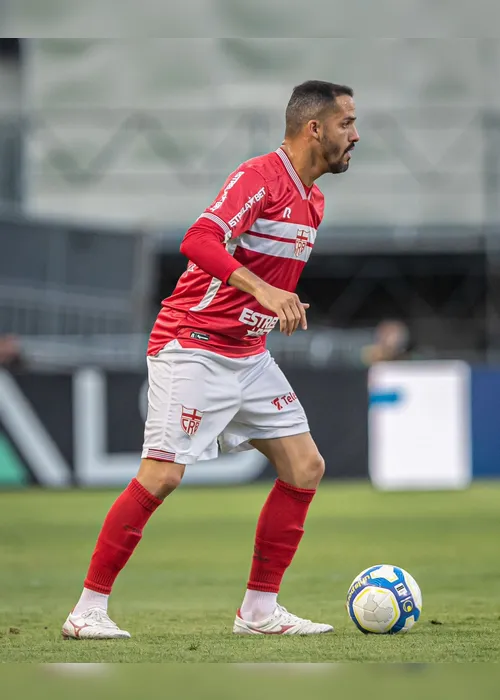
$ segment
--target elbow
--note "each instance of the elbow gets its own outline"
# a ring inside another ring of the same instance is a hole
[[[189,243],[189,241],[184,238],[181,243],[180,248],[180,253],[187,257],[189,259],[190,259],[191,247]]]

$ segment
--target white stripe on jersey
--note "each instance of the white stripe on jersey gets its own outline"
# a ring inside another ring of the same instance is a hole
[[[231,240],[231,230],[220,217],[209,213],[203,213],[199,218],[205,217],[217,223],[225,233],[225,248],[233,256],[237,246],[252,251],[265,255],[307,262],[311,254],[312,246],[315,242],[317,232],[315,228],[287,222],[259,218],[253,223],[250,230]],[[222,284],[221,280],[213,277],[202,300],[195,306],[190,308],[190,311],[200,311],[206,308],[212,303]],[[296,241],[299,234],[307,238],[307,243],[302,249],[296,247]],[[267,238],[263,236],[272,236],[277,238]],[[252,235],[252,233],[264,235]]]
[[[232,232],[229,226],[218,216],[207,212],[200,215],[197,219],[203,218],[207,218],[211,220],[220,226],[226,235],[229,234],[230,236]]]
[[[214,277],[213,277],[202,300],[195,306],[190,308],[190,311],[199,311],[205,309],[213,301],[222,284],[222,281]],[[231,232],[229,231],[225,237],[226,251],[233,256],[237,245],[236,240],[230,240]]]
[[[253,232],[272,236],[289,240],[295,241],[299,230],[307,232],[309,243],[314,245],[316,238],[317,230],[309,226],[280,221],[276,221],[260,218],[254,222],[249,230],[249,233]]]
[[[317,229],[309,226],[301,225],[288,222],[271,220],[263,218],[258,218],[251,226],[248,233],[252,232],[264,234],[295,241],[299,230],[307,232],[309,242],[314,245],[317,233]],[[218,224],[222,229],[226,235],[225,241],[228,240],[227,236],[231,234],[231,230],[220,217],[207,213],[202,215],[198,218],[208,218]]]
[[[240,236],[237,240],[238,247],[256,252],[265,255],[296,260],[305,262],[309,259],[312,249],[311,245],[305,245],[303,249],[296,250],[295,239],[279,240],[264,237],[248,232]],[[294,231],[297,233],[297,226]]]

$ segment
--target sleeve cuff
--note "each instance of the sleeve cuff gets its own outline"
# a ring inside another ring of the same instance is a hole
[[[239,262],[231,258],[231,260],[228,264],[223,276],[221,277],[222,283],[227,284],[230,277],[234,271],[244,266]]]

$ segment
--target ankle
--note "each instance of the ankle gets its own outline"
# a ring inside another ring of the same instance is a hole
[[[269,617],[275,611],[277,604],[277,593],[271,592],[265,592],[248,589],[246,593],[240,609],[240,614],[243,619],[248,622],[259,622]]]
[[[87,588],[84,588],[79,600],[73,611],[73,615],[80,615],[87,610],[91,608],[99,608],[107,613],[109,595],[97,592]]]

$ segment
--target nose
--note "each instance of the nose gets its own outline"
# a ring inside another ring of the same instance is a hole
[[[357,143],[360,139],[360,137],[356,127],[353,127],[353,132],[351,136],[351,140],[353,143]]]

